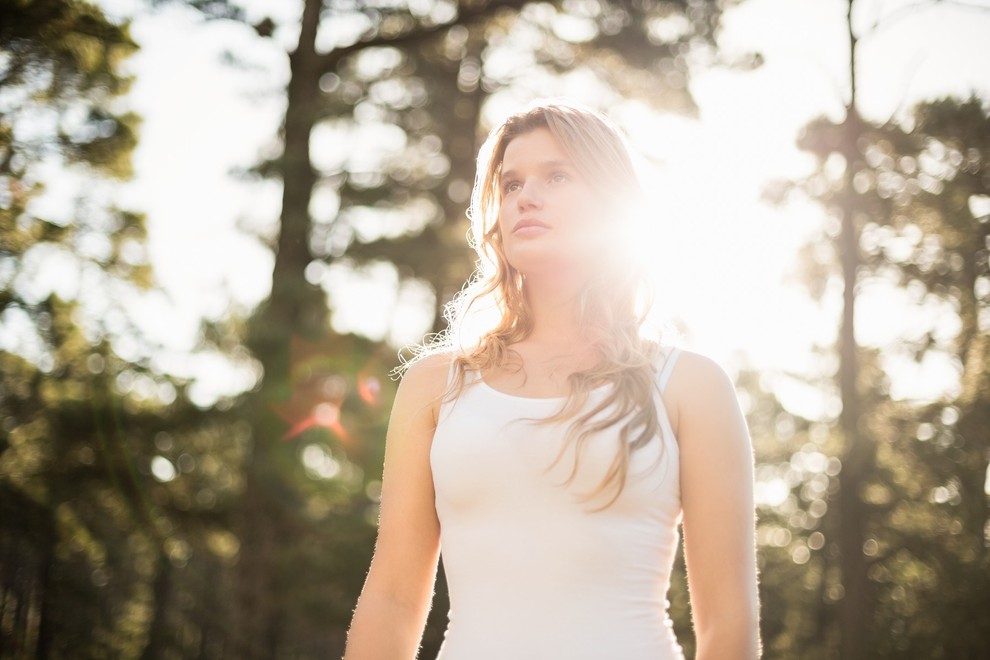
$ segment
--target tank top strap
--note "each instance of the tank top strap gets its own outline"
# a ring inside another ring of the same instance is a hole
[[[438,425],[443,418],[450,413],[455,404],[458,397],[451,398],[449,395],[450,389],[454,381],[456,365],[456,356],[451,353],[450,357],[446,379],[441,397],[438,418]]]
[[[447,376],[445,384],[445,391],[449,389],[453,381],[454,373],[456,365],[456,360],[455,356],[451,355],[450,357]]]
[[[675,363],[681,351],[679,347],[673,346],[668,353],[658,378],[658,383],[659,391],[662,393],[671,374]]]

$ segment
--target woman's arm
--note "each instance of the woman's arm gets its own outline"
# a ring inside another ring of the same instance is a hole
[[[739,405],[733,383],[722,367],[706,356],[684,350],[671,379],[672,393],[677,403],[684,546],[693,621],[697,644],[696,660],[753,659],[761,655],[755,538],[754,475],[752,446],[746,422]]]
[[[392,408],[386,439],[378,536],[371,565],[353,615],[344,656],[344,660],[411,660],[417,656],[426,620],[431,606],[440,549],[439,530],[429,456],[441,394],[445,385],[449,358],[439,355],[425,358],[411,366],[400,383]]]

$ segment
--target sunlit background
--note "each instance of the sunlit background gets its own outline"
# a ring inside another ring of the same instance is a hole
[[[734,72],[701,69],[692,75],[690,89],[701,109],[697,118],[671,116],[622,99],[586,75],[527,79],[490,99],[485,117],[488,126],[540,96],[561,95],[597,105],[603,92],[611,96],[605,111],[622,126],[645,162],[644,178],[653,194],[655,228],[645,239],[655,251],[655,270],[662,313],[681,322],[685,346],[710,355],[730,368],[743,364],[769,370],[818,371],[808,347],[835,341],[842,292],[834,281],[821,306],[810,300],[794,277],[800,248],[826,221],[821,206],[796,200],[779,209],[761,202],[761,188],[770,181],[805,176],[814,169],[814,159],[794,146],[800,126],[819,115],[840,119],[848,85],[843,3],[750,0],[726,11],[719,44],[727,56],[759,50],[767,62],[756,71]],[[281,190],[276,184],[239,183],[229,174],[271,151],[285,101],[280,95],[288,74],[283,50],[294,45],[297,3],[244,2],[257,17],[274,14],[282,25],[273,43],[259,43],[247,26],[202,23],[193,11],[175,8],[134,20],[134,34],[143,47],[127,65],[139,77],[126,103],[144,117],[141,141],[135,153],[135,179],[128,187],[128,204],[147,213],[151,259],[165,295],[141,306],[142,328],[179,352],[192,346],[198,317],[221,317],[229,308],[250,309],[269,293],[273,256],[240,227],[275,229]],[[870,119],[885,120],[921,100],[947,94],[990,96],[990,41],[984,38],[990,18],[948,6],[918,11],[864,44],[861,65],[861,112]],[[334,329],[387,339],[396,347],[420,341],[432,322],[433,294],[415,286],[400,288],[393,268],[383,265],[358,271],[335,265],[318,274],[332,301]],[[860,300],[860,340],[868,346],[896,342],[905,329],[937,323],[938,310],[921,310],[890,287],[871,287]],[[385,125],[377,134],[345,135],[326,128],[312,137],[316,166],[329,169],[359,149],[368,169],[403,147],[401,132]],[[955,388],[958,374],[950,364],[932,357],[919,365],[900,362],[887,365],[896,382],[894,397],[932,399]],[[202,383],[200,402],[250,386],[252,373],[206,361],[190,367]],[[800,413],[815,416],[827,405],[815,394],[780,391],[781,396]],[[860,24],[866,25],[905,3],[864,3]],[[332,217],[338,202],[333,194],[315,197],[313,213]],[[354,40],[346,24],[322,37],[322,47]],[[234,52],[253,66],[247,72],[221,63],[225,52]],[[100,3],[111,11],[134,15],[134,2],[119,0]],[[672,20],[669,31],[684,28]]]
[[[92,74],[101,65],[95,27],[58,37],[69,20],[0,33],[4,45],[40,44],[40,65],[15,69],[23,50],[0,50],[0,515],[0,657],[217,657],[338,657],[374,543],[380,498],[383,442],[399,352],[438,327],[437,311],[471,263],[463,214],[473,176],[471,155],[484,131],[537,98],[566,97],[607,112],[627,136],[650,199],[637,246],[655,274],[658,315],[678,329],[682,346],[716,358],[733,375],[754,442],[763,633],[767,658],[975,657],[990,636],[988,619],[975,616],[990,591],[990,271],[990,122],[990,3],[980,0],[855,0],[853,12],[859,129],[850,122],[849,3],[838,0],[575,0],[517,3],[470,23],[456,13],[489,5],[441,0],[327,0],[313,39],[318,60],[359,43],[455,21],[431,39],[358,50],[315,77],[306,116],[314,181],[306,210],[283,198],[283,180],[304,198],[305,171],[282,160],[289,83],[305,0],[95,0],[112,25],[128,21],[137,52],[110,57],[134,83],[115,97],[103,82],[83,96],[70,77],[53,83],[45,64],[58,44]],[[838,255],[843,207],[859,221],[855,347],[841,345],[843,282]],[[694,650],[683,562],[679,557],[670,594],[670,612],[689,657]],[[447,619],[442,571],[422,648],[435,653]],[[853,129],[861,158],[851,172],[833,140]],[[112,144],[71,161],[65,152],[73,141]],[[840,380],[853,352],[860,368],[852,388]],[[934,103],[945,96],[980,99],[981,107]],[[50,0],[50,6],[90,12],[75,0]]]

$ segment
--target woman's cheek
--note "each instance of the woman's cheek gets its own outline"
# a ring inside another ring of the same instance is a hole
[[[574,228],[584,233],[593,233],[603,225],[602,209],[601,201],[591,195],[573,195],[569,201],[568,215]]]
[[[609,219],[600,200],[590,196],[578,200],[572,212],[573,224],[573,237],[576,243],[576,248],[584,257],[600,253],[607,243],[616,237],[610,235]]]

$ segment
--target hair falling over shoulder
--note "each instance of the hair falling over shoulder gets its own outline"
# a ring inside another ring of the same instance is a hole
[[[574,459],[566,485],[577,475],[581,448],[594,434],[619,423],[620,445],[599,487],[580,498],[586,502],[611,490],[612,497],[594,512],[607,508],[623,493],[632,453],[662,434],[656,404],[656,364],[662,344],[659,328],[654,338],[644,336],[645,323],[652,304],[651,281],[641,263],[631,258],[627,243],[635,238],[632,224],[642,199],[642,190],[622,134],[602,114],[568,103],[547,103],[513,115],[492,130],[480,150],[468,216],[471,221],[470,244],[479,256],[475,273],[443,311],[449,327],[413,350],[413,357],[397,369],[399,373],[427,355],[450,353],[455,369],[443,400],[455,399],[464,388],[468,371],[484,373],[510,363],[515,355],[511,346],[528,336],[533,326],[523,289],[523,278],[506,259],[498,223],[501,199],[499,178],[506,147],[514,138],[539,128],[548,129],[605,201],[609,214],[600,221],[614,224],[614,240],[604,245],[596,274],[579,295],[580,320],[602,358],[594,367],[570,374],[570,394],[557,414],[534,422],[545,425],[571,420],[558,455],[549,468],[558,463],[571,443],[575,446]],[[585,410],[592,389],[608,383],[614,385],[603,400]]]

